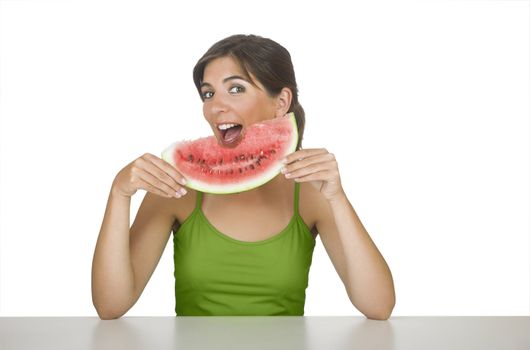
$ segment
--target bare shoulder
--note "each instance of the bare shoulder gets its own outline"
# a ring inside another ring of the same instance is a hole
[[[327,201],[319,191],[309,183],[300,182],[299,205],[299,210],[300,214],[310,229],[314,230],[319,217],[323,211],[321,210],[326,210],[327,205]]]
[[[197,191],[186,187],[187,194],[180,198],[175,198],[167,199],[159,196],[160,200],[166,201],[167,208],[173,213],[175,220],[173,228],[176,229],[191,215],[195,206],[197,195]]]

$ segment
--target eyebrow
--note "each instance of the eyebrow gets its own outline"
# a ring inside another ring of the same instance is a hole
[[[250,83],[247,79],[241,76],[237,75],[232,75],[234,76],[230,76],[224,79],[223,78],[223,83],[225,83],[230,80],[239,79],[243,80],[249,83]],[[206,82],[202,82],[200,86],[201,89],[204,86],[212,86],[210,83]]]

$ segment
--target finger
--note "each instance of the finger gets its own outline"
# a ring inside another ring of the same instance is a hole
[[[156,165],[170,176],[172,177],[174,181],[182,185],[186,185],[186,181],[184,177],[178,172],[176,168],[166,161],[158,157],[148,153],[144,155],[150,160],[150,161]]]
[[[334,178],[335,180],[336,172],[333,170],[328,170],[324,171],[321,171],[303,176],[298,176],[300,177],[293,178],[294,181],[299,182],[320,181],[333,182]]]
[[[289,164],[293,162],[299,161],[311,156],[315,155],[328,153],[327,149],[322,148],[320,149],[305,149],[294,152],[284,157],[283,161],[285,164]]]
[[[290,164],[286,165],[282,168],[282,173],[292,173],[297,170],[303,168],[312,166],[316,164],[324,163],[335,162],[335,158],[333,154],[329,153],[318,153],[318,154],[310,156],[302,160],[294,162]],[[331,166],[334,164],[328,164]]]
[[[329,170],[333,169],[333,166],[326,162],[319,162],[321,163],[317,163],[285,173],[285,177],[288,178],[295,178],[304,176],[315,173],[328,171]]]
[[[144,162],[141,162],[139,166],[141,168],[154,177],[159,181],[172,188],[176,191],[181,187],[174,178],[173,178],[163,170],[161,169],[149,159],[147,160],[143,159]],[[144,180],[148,180],[145,177]]]
[[[164,197],[168,198],[175,197],[175,193],[171,194],[147,182],[140,178],[137,179],[138,187],[140,189],[142,189],[158,195]]]
[[[152,188],[156,189],[170,195],[171,196],[175,196],[177,192],[182,193],[180,190],[182,187],[176,184],[175,187],[169,185],[155,176],[150,173],[146,171],[140,171],[138,175],[140,179],[144,181],[148,185]]]

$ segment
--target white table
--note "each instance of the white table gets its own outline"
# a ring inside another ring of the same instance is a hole
[[[224,349],[237,350],[272,349],[367,350],[371,349],[442,350],[475,349],[530,350],[530,317],[392,317],[386,321],[369,320],[363,317],[343,316],[267,317],[226,317],[216,316],[212,317],[125,317],[115,320],[101,320],[97,317],[0,317],[0,350],[10,350],[37,349],[42,350],[125,349],[129,350],[140,349]]]

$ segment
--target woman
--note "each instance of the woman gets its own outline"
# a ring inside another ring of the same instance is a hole
[[[213,45],[197,63],[193,73],[194,81],[203,102],[203,113],[220,143],[226,143],[223,124],[238,124],[242,133],[253,123],[283,116],[289,112],[295,112],[300,136],[297,151],[287,156],[282,174],[256,189],[234,194],[217,195],[198,192],[185,187],[185,179],[175,168],[154,155],[144,154],[121,170],[113,181],[93,260],[92,285],[93,303],[101,319],[120,318],[136,303],[158,263],[173,228],[174,242],[176,315],[303,315],[308,276],[316,235],[320,237],[353,305],[370,319],[388,319],[395,304],[394,286],[389,268],[361,223],[342,188],[336,158],[325,149],[300,149],[304,126],[304,112],[298,101],[298,91],[291,59],[287,50],[272,40],[252,35],[233,35]],[[148,191],[129,230],[130,199],[139,188]]]

